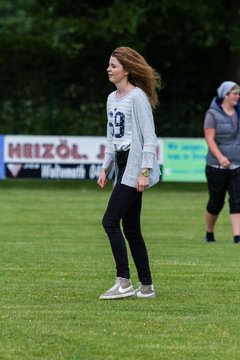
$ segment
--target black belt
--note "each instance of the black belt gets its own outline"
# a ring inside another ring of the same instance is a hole
[[[116,161],[119,166],[123,166],[126,165],[129,153],[129,149],[126,151],[119,151],[115,152],[116,160]]]

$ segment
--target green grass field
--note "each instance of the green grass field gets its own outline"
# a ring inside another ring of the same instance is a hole
[[[115,274],[114,265],[108,241],[101,225],[101,220],[111,189],[110,185],[102,191],[95,182],[1,181],[0,186],[1,220],[0,227],[0,292],[0,359],[19,360],[41,359],[58,360],[173,360],[190,359],[213,360],[240,360],[240,286],[239,273],[240,245],[233,244],[227,203],[220,217],[216,232],[217,243],[207,244],[204,240],[204,211],[207,198],[206,184],[160,184],[145,193],[142,216],[142,228],[148,248],[157,298],[152,300],[130,299],[111,301],[99,301],[99,295],[113,285]],[[133,285],[138,285],[135,269],[130,258]]]

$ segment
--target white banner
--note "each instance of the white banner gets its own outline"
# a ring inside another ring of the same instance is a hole
[[[38,136],[6,135],[4,138],[4,161],[7,163],[42,163],[81,164],[102,163],[103,161],[106,141],[106,137],[93,137],[81,136],[77,137],[73,136]],[[158,139],[158,155],[159,163],[162,164],[163,160],[163,143],[162,139]]]
[[[6,135],[4,138],[4,160],[6,177],[11,177],[53,179],[98,179],[99,171],[103,162],[105,149],[106,137],[92,137],[82,136],[78,137],[72,136],[40,136]],[[158,138],[158,147],[157,151],[159,164],[163,164],[163,140]]]
[[[103,137],[88,137],[84,136],[80,137],[68,136],[24,136],[20,135],[16,136],[8,135],[4,137],[4,161],[7,163],[44,163],[79,164],[102,163],[103,159],[106,139]]]

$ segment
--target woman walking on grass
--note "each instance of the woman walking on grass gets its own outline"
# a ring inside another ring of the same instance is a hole
[[[240,245],[240,105],[239,101],[240,97],[240,88],[237,83],[230,81],[226,81],[221,84],[217,90],[217,95],[212,101],[210,107],[207,111],[205,116],[204,125],[205,138],[208,146],[206,172],[209,194],[209,199],[207,204],[205,216],[206,224],[206,242],[215,242],[214,230],[219,215],[223,208],[227,192],[229,197],[230,216],[233,236],[233,242]]]
[[[110,81],[116,86],[116,90],[109,95],[107,101],[107,142],[104,162],[100,171],[98,183],[103,189],[107,182],[107,175],[113,164],[115,165],[115,184],[105,213],[102,222],[109,239],[116,265],[116,278],[115,285],[99,297],[101,299],[116,299],[134,296],[141,298],[154,298],[155,296],[146,246],[141,231],[140,218],[142,202],[142,195],[145,190],[158,182],[160,175],[160,170],[157,160],[157,142],[152,111],[158,104],[157,89],[160,89],[160,76],[146,61],[139,53],[128,47],[120,47],[115,49],[111,55],[107,71]],[[125,237],[127,239],[137,271],[140,284],[138,289],[134,290],[131,281]],[[120,225],[121,221],[123,233]]]

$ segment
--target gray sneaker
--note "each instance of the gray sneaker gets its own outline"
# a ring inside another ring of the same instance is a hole
[[[154,289],[153,285],[144,285],[141,283],[139,283],[139,287],[136,291],[135,289],[135,296],[139,298],[155,298],[156,295]]]
[[[107,299],[105,300],[118,299],[133,296],[135,295],[135,291],[131,283],[131,280],[130,280],[126,278],[117,277],[116,280],[115,285],[106,292],[105,293],[101,295],[99,299]]]

